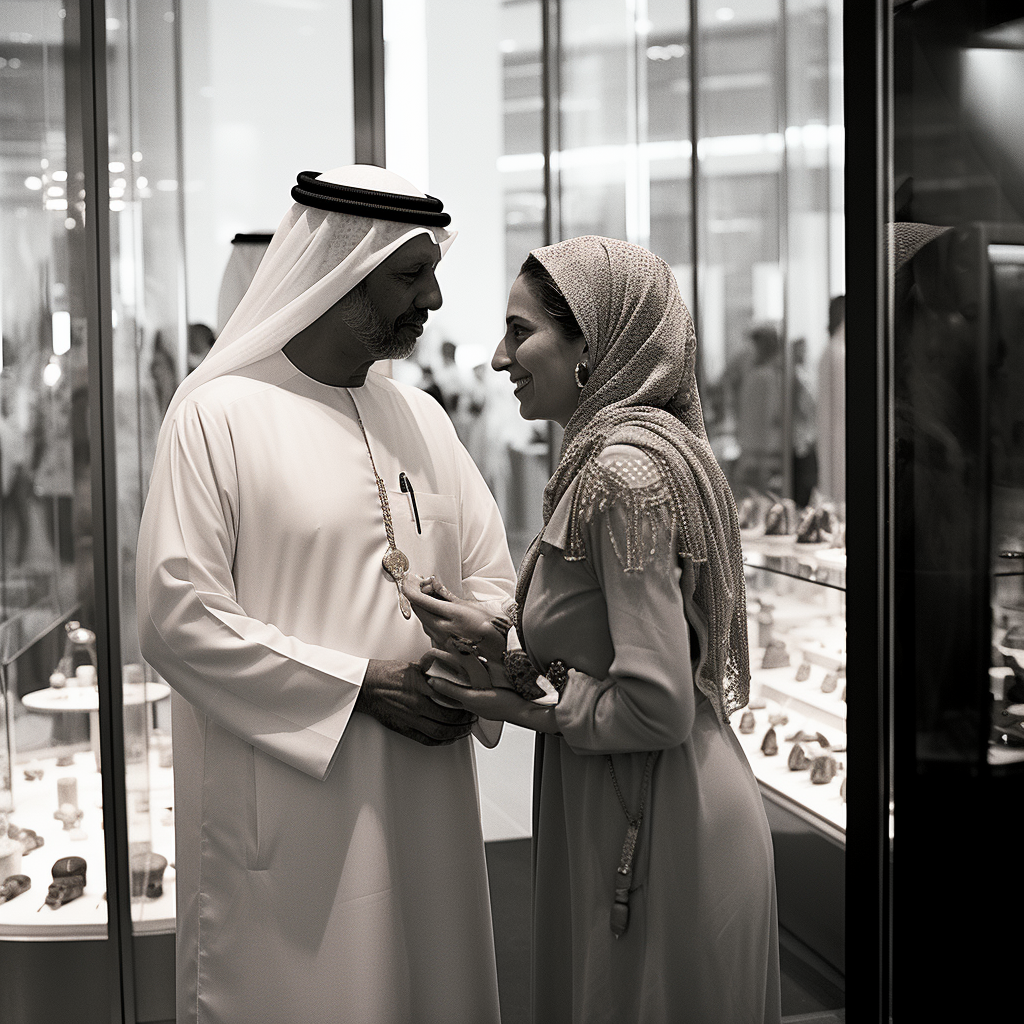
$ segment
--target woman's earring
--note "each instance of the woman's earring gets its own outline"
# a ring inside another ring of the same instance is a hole
[[[575,365],[574,375],[576,384],[578,389],[582,390],[589,379],[590,371],[585,362],[581,360]]]

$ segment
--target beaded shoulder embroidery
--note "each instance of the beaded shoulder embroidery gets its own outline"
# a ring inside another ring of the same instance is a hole
[[[569,531],[575,541],[581,527],[599,518],[604,520],[614,550],[625,572],[640,572],[647,566],[670,557],[672,529],[668,488],[658,468],[647,454],[635,449],[620,453],[607,449],[591,460],[583,470],[571,513],[575,528]],[[565,554],[567,560],[578,560],[586,556],[580,536]]]

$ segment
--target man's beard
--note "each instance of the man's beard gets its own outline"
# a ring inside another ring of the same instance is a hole
[[[426,314],[414,309],[390,323],[384,320],[366,294],[364,283],[360,282],[339,301],[339,310],[346,326],[374,359],[403,359],[412,354],[417,342],[417,336],[405,341],[397,333],[404,325],[425,323]]]

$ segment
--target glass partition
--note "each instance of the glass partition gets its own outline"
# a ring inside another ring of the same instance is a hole
[[[106,936],[107,918],[98,718],[88,420],[87,263],[86,217],[97,216],[97,204],[85,192],[85,166],[78,75],[79,27],[77,5],[42,1],[2,5],[3,34],[0,38],[0,179],[0,355],[0,476],[2,483],[0,526],[0,888],[0,939]]]
[[[173,805],[169,687],[144,665],[137,638],[135,596],[135,553],[140,521],[162,414],[180,378],[185,357],[183,248],[179,167],[180,151],[176,62],[176,10],[173,2],[141,3],[136,0],[110,0],[107,7],[108,201],[110,240],[117,512],[126,799],[133,924],[136,932],[173,931],[175,915]]]

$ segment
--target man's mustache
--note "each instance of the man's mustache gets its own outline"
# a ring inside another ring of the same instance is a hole
[[[394,327],[396,330],[402,327],[409,325],[423,326],[428,318],[429,312],[419,313],[417,312],[404,314],[395,322]]]

